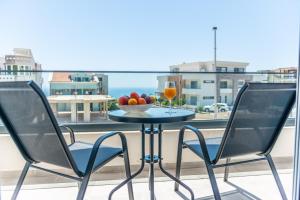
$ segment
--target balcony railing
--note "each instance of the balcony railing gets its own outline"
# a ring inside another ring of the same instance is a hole
[[[178,129],[186,123],[201,129],[206,137],[222,136],[231,111],[215,113],[203,111],[203,106],[215,103],[215,100],[219,100],[218,94],[229,93],[231,102],[226,102],[224,97],[220,103],[227,103],[231,109],[237,90],[230,92],[224,92],[224,88],[219,88],[216,84],[217,80],[212,83],[203,83],[207,74],[215,75],[221,73],[207,72],[141,72],[81,71],[30,71],[31,77],[39,84],[49,101],[59,123],[67,124],[74,128],[77,139],[92,142],[100,135],[107,131],[116,130],[124,131],[129,143],[129,149],[132,171],[137,171],[140,161],[139,153],[140,145],[139,124],[116,123],[107,119],[107,112],[118,108],[118,97],[129,94],[133,92],[155,96],[157,100],[153,105],[158,106],[169,106],[163,95],[163,91],[157,92],[163,83],[158,81],[157,76],[179,75],[190,75],[197,76],[202,84],[201,89],[187,88],[182,85],[184,80],[176,81],[178,90],[177,95],[174,99],[174,106],[186,109],[192,109],[196,111],[196,118],[187,122],[162,125],[165,131],[163,145],[164,162],[167,169],[173,173],[176,159]],[[264,164],[258,163],[253,165],[244,165],[239,168],[231,167],[230,186],[222,182],[223,170],[216,170],[222,194],[228,198],[244,198],[239,195],[260,199],[272,199],[281,198],[268,169]],[[37,191],[42,191],[46,188],[45,195],[50,193],[52,199],[62,199],[74,199],[77,191],[77,185],[66,180],[34,171],[29,174],[28,181],[25,185],[26,192],[20,193],[20,199],[31,196],[33,200]],[[0,162],[0,180],[2,187],[2,199],[10,199],[12,191],[24,162],[8,134],[0,134],[0,151],[5,162]],[[274,157],[286,190],[287,194],[291,196],[293,146],[294,138],[295,108],[290,115],[272,155]],[[117,160],[110,163],[92,178],[93,192],[87,192],[87,199],[94,199],[102,197],[106,200],[110,189],[123,178],[122,173],[123,168],[121,160]],[[195,191],[197,197],[204,199],[212,193],[209,189],[199,189],[209,187],[203,164],[199,164],[199,160],[190,153],[185,152],[187,155],[183,161],[183,180]],[[288,74],[280,76],[275,73],[254,73],[226,73],[226,77],[238,75],[244,75],[256,82],[295,82],[290,79]],[[158,177],[157,196],[161,199],[180,199],[172,190],[173,183],[157,172]],[[147,192],[146,178],[148,173],[145,171],[140,178],[139,183],[134,182],[134,187],[136,199],[144,199]],[[70,79],[69,75],[83,73],[88,76],[98,76],[103,78],[84,84]],[[127,194],[125,190],[116,195],[115,199],[127,199]],[[191,100],[196,98],[198,106],[190,105]],[[7,133],[4,126],[0,126],[0,133]],[[109,144],[119,145],[118,141],[111,140]],[[233,87],[239,88],[239,82],[233,82]],[[259,187],[266,187],[268,192],[262,192]],[[251,181],[253,177],[257,178],[255,184]],[[0,77],[6,76],[5,72],[1,72]],[[187,135],[187,139],[194,139],[193,136]],[[249,189],[249,191],[240,187],[240,184]],[[0,79],[0,82],[12,80]],[[60,167],[57,171],[64,171]],[[42,198],[38,194],[36,199]],[[199,181],[199,177],[204,178]]]

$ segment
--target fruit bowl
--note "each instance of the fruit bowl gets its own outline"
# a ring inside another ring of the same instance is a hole
[[[141,97],[138,93],[134,92],[131,92],[130,96],[123,96],[119,97],[118,102],[119,108],[124,111],[128,113],[133,113],[133,112],[137,113],[141,113],[146,111],[153,106],[153,105],[156,101],[156,97],[154,96],[149,96],[145,94],[142,94]]]
[[[153,104],[144,104],[142,105],[119,105],[119,108],[124,111],[128,113],[137,113],[144,112],[151,108],[152,106],[153,108]]]

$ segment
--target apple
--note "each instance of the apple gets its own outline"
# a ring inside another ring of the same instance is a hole
[[[133,92],[130,94],[130,98],[132,98],[136,99],[137,102],[140,97],[138,94],[139,93]]]
[[[119,103],[119,105],[128,105],[128,100],[130,99],[126,96],[121,96],[123,97],[120,97],[118,101]]]

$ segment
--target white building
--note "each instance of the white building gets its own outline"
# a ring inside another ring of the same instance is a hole
[[[16,48],[14,49],[13,50],[13,54],[7,55],[5,55],[4,59],[4,63],[2,67],[5,72],[1,72],[0,75],[0,81],[22,81],[31,80],[35,81],[38,85],[42,86],[43,80],[42,76],[42,72],[30,72],[33,71],[42,71],[41,64],[35,62],[34,58],[30,49],[26,49]],[[0,66],[1,68],[1,63]]]
[[[4,70],[4,66],[5,60],[4,58],[0,57],[0,73],[1,75],[1,71]]]
[[[185,98],[187,105],[194,106],[201,106],[213,104],[215,101],[225,103],[232,105],[236,95],[239,89],[243,85],[245,81],[249,81],[252,80],[252,76],[244,74],[249,63],[242,62],[222,61],[217,61],[217,67],[215,67],[213,61],[209,61],[205,62],[198,62],[186,63],[175,65],[170,66],[170,72],[177,72],[180,74],[173,74],[169,76],[162,76],[158,77],[158,92],[162,94],[162,89],[163,83],[160,82],[170,79],[169,77],[177,76],[177,84],[180,84],[179,89],[181,92],[183,98]],[[193,73],[183,73],[185,72],[195,72]],[[220,72],[228,72],[226,73],[218,73]],[[218,72],[216,73],[210,73],[212,72]],[[231,74],[234,72],[236,74]]]

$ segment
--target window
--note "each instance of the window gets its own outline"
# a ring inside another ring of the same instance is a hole
[[[13,65],[13,74],[16,75],[19,73],[17,72],[18,70],[18,66],[17,65]]]
[[[24,75],[24,71],[23,73],[24,69],[24,66],[20,66],[20,75]]]
[[[27,66],[25,66],[25,71],[28,71],[24,73],[27,75],[29,74],[28,70],[29,72],[29,67]]]
[[[8,64],[7,69],[9,75],[11,74],[10,70],[11,72],[11,66],[9,65]]]
[[[198,89],[198,81],[191,81],[191,89]]]
[[[228,88],[228,82],[226,81],[220,81],[220,88]]]
[[[203,96],[203,100],[210,100],[214,99],[214,96]]]
[[[234,72],[245,72],[245,68],[234,68]]]
[[[216,72],[227,72],[227,67],[216,67]]]
[[[175,72],[179,72],[179,68],[173,68],[173,70],[171,71]]]
[[[81,77],[75,77],[75,82],[81,82]]]
[[[216,81],[212,80],[204,80],[203,83],[214,83]]]
[[[193,105],[197,105],[197,96],[191,96],[190,99],[190,104]]]

